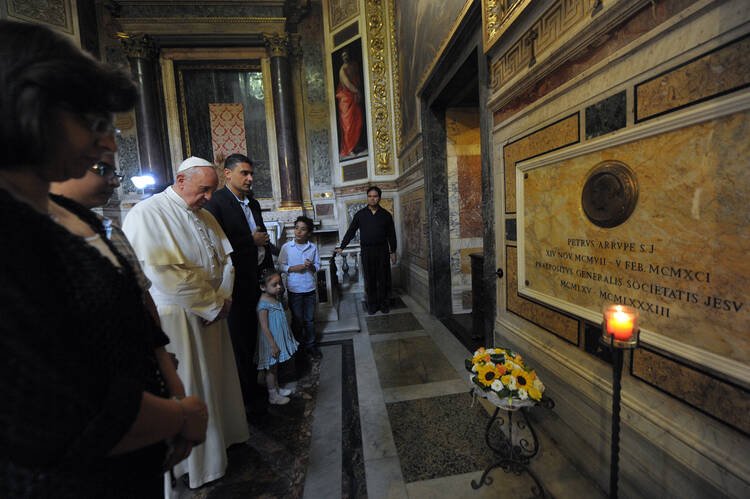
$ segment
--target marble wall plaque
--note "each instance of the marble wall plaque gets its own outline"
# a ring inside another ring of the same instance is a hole
[[[750,137],[750,112],[745,111],[644,138],[566,159],[529,163],[522,181],[519,207],[522,257],[519,279],[527,281],[519,292],[597,322],[603,305],[617,302],[639,309],[641,329],[694,352],[707,352],[743,365],[750,363],[750,261],[746,258],[750,250],[750,167],[750,141],[738,139]],[[606,159],[626,163],[637,178],[640,191],[636,208],[626,222],[609,229],[597,227],[586,218],[581,207],[582,184],[590,171]]]

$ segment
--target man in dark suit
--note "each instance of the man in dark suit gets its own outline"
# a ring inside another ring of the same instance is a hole
[[[257,318],[256,307],[260,296],[259,279],[260,271],[273,265],[268,235],[263,221],[259,202],[252,197],[253,167],[249,158],[241,154],[233,154],[226,158],[224,172],[227,186],[215,192],[205,208],[213,214],[227,235],[234,250],[231,256],[235,271],[235,280],[228,322],[245,405],[250,416],[264,413],[267,405],[265,390],[256,383],[257,369],[253,359],[257,338]]]

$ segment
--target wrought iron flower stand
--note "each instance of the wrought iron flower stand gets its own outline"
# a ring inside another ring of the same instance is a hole
[[[501,408],[497,407],[486,427],[485,440],[488,446],[499,459],[488,467],[482,475],[479,481],[472,480],[471,484],[473,489],[478,489],[485,484],[490,485],[495,481],[489,474],[494,469],[501,468],[507,473],[513,473],[518,476],[525,472],[533,479],[535,485],[532,489],[533,497],[546,497],[544,490],[538,477],[528,466],[530,460],[539,452],[539,442],[535,431],[527,416],[528,407],[507,410],[507,428],[504,416],[498,416]],[[551,398],[544,396],[537,405],[549,409],[554,408],[555,404]],[[498,423],[500,436],[497,444],[492,441],[491,435],[492,425]],[[531,436],[531,440],[520,433],[527,428]],[[514,412],[517,414],[514,422]]]

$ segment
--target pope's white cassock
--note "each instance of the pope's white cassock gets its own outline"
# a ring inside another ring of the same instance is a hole
[[[227,321],[223,319],[209,326],[203,326],[202,319],[212,321],[221,310],[225,299],[232,297],[233,267],[228,255],[233,251],[228,238],[214,217],[205,208],[193,213],[179,194],[170,188],[139,203],[130,211],[123,225],[123,229],[136,252],[146,275],[152,282],[150,292],[157,306],[163,329],[171,340],[170,347],[179,359],[178,373],[184,384],[186,395],[199,397],[207,404],[209,417],[205,443],[194,448],[189,457],[174,468],[176,478],[189,472],[191,489],[223,476],[227,465],[226,448],[232,444],[246,441],[249,437],[242,396]]]

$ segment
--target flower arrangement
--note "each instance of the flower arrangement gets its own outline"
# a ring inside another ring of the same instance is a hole
[[[504,409],[509,409],[532,405],[541,400],[545,387],[533,369],[528,368],[524,363],[521,355],[509,349],[494,348],[488,349],[481,347],[474,353],[472,358],[465,361],[466,368],[470,373],[470,379],[474,387],[474,391]]]

